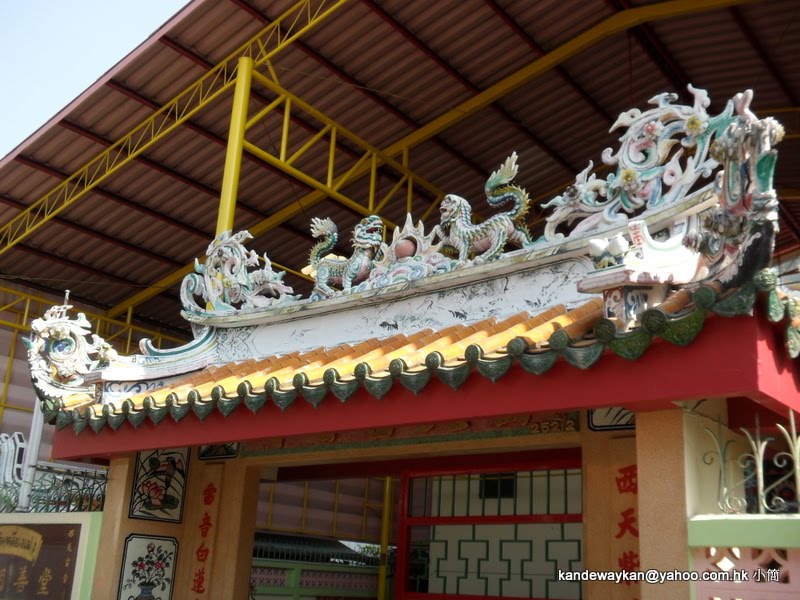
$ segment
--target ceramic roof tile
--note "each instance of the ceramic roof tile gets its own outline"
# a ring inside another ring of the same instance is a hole
[[[608,351],[634,361],[658,337],[680,347],[691,342],[701,330],[708,314],[749,314],[756,297],[753,286],[723,294],[712,284],[690,292],[685,290],[673,292],[657,307],[643,312],[641,322],[630,331],[623,331],[614,319],[603,318],[603,301],[598,297],[568,311],[561,304],[532,315],[525,310],[500,320],[489,318],[471,323],[456,324],[437,330],[426,329],[409,335],[397,334],[334,347],[323,347],[211,367],[192,373],[157,391],[102,405],[81,394],[68,398],[55,423],[61,428],[70,424],[78,434],[88,423],[96,432],[107,424],[115,430],[128,420],[135,426],[149,416],[156,424],[168,414],[178,421],[193,411],[200,420],[218,408],[225,416],[242,404],[255,413],[271,401],[284,410],[300,397],[317,407],[330,393],[343,402],[362,388],[377,399],[383,397],[396,382],[417,393],[431,380],[432,373],[455,390],[475,371],[496,382],[515,363],[525,371],[541,376],[560,359],[581,370],[591,367]],[[763,286],[779,302],[776,289]]]
[[[518,336],[535,343],[544,340],[555,330],[576,323],[583,323],[586,318],[596,321],[601,316],[602,300],[594,299],[569,312],[560,304],[533,316],[523,311],[501,320],[490,318],[470,324],[457,324],[437,331],[426,329],[410,335],[399,334],[383,339],[372,338],[352,345],[344,344],[331,348],[321,347],[307,351],[207,368],[189,375],[181,381],[150,393],[136,395],[128,399],[134,408],[142,408],[147,397],[157,406],[164,406],[170,396],[176,403],[186,402],[190,393],[201,399],[208,399],[215,388],[220,389],[226,395],[235,395],[240,384],[246,380],[254,390],[262,390],[272,380],[277,390],[291,390],[299,374],[309,386],[322,385],[325,372],[334,369],[340,378],[354,379],[357,365],[366,363],[373,375],[388,374],[388,369],[393,360],[402,359],[407,370],[425,368],[426,357],[433,352],[440,352],[446,361],[463,362],[466,348],[476,343],[488,354],[504,350],[507,343]]]

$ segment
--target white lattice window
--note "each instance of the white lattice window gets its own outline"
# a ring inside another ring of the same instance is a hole
[[[694,552],[694,567],[696,571],[714,573],[715,578],[722,577],[721,573],[736,574],[732,581],[704,581],[696,583],[696,600],[796,600],[800,598],[800,549],[758,548],[711,548],[696,548]]]

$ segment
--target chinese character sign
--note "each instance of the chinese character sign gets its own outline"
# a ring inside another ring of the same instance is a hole
[[[609,484],[612,496],[611,507],[611,533],[610,546],[612,554],[612,569],[623,572],[641,571],[639,552],[638,490],[638,467],[636,463],[635,438],[614,439],[611,448],[610,480]],[[627,581],[614,586],[613,593],[613,600],[632,600],[640,597],[640,582]]]
[[[0,598],[10,600],[22,600],[48,598],[62,600],[68,600],[71,596],[74,574],[74,564],[80,537],[81,524],[27,524],[0,526]]]
[[[220,498],[223,466],[210,464],[205,466],[202,472],[199,489],[200,493],[193,501],[192,510],[188,513],[193,522],[192,533],[188,539],[192,546],[193,555],[191,568],[190,589],[191,594],[187,597],[193,600],[208,600],[210,596],[210,577],[212,570],[212,562],[215,557],[214,543],[217,538]]]

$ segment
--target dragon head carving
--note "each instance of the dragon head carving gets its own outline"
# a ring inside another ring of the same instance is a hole
[[[447,225],[454,221],[462,212],[463,214],[465,208],[471,208],[466,199],[453,194],[446,194],[442,200],[439,207],[441,220],[439,221],[443,225]]]
[[[384,227],[382,219],[376,215],[370,215],[361,220],[354,228],[352,244],[355,248],[368,249],[375,249],[379,248],[383,240],[383,231]]]

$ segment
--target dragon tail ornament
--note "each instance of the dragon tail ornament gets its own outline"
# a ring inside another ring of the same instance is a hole
[[[527,191],[519,186],[509,184],[518,175],[517,153],[513,152],[496,171],[491,174],[487,180],[485,190],[488,204],[494,208],[512,202],[512,208],[504,212],[511,221],[517,222],[528,213],[530,201]]]
[[[324,256],[331,252],[338,242],[339,235],[337,225],[329,218],[322,219],[318,218],[312,218],[311,227],[310,227],[312,236],[320,240],[310,249],[310,263],[312,267],[316,268]]]

